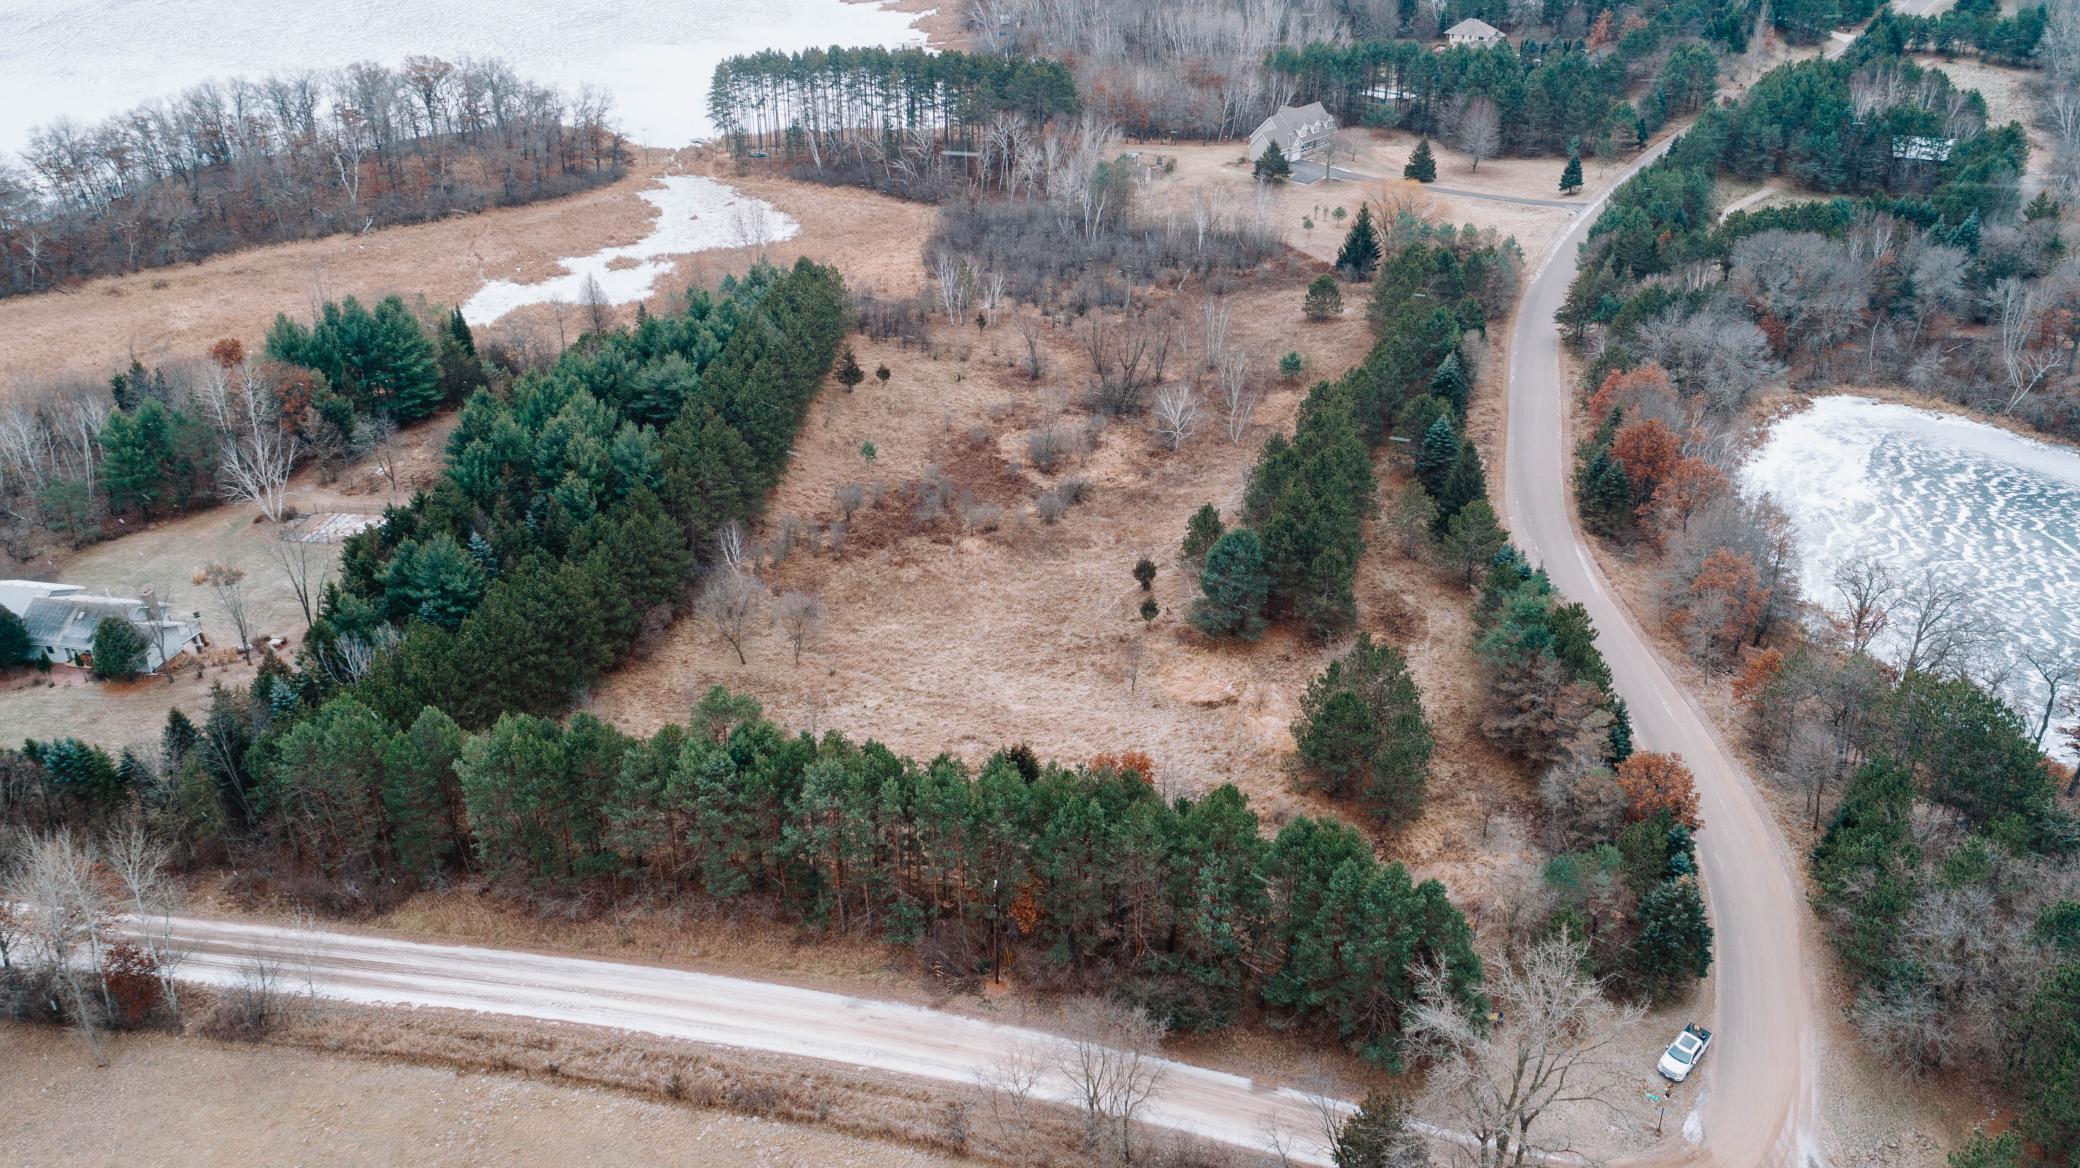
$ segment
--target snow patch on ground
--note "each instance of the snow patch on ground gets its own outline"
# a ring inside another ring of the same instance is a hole
[[[800,228],[796,221],[767,203],[704,177],[681,175],[661,178],[661,187],[641,192],[641,197],[660,211],[651,233],[635,243],[558,261],[565,274],[531,284],[492,279],[463,305],[463,317],[473,326],[489,323],[522,306],[558,301],[574,305],[586,302],[588,281],[595,281],[610,304],[626,304],[646,298],[654,291],[657,279],[673,270],[671,258],[700,251],[776,242],[793,237]]]

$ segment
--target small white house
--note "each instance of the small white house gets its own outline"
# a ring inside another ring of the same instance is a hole
[[[21,618],[29,633],[31,644],[25,659],[32,662],[46,656],[53,664],[80,664],[91,652],[94,632],[104,618],[113,617],[129,621],[142,635],[147,646],[146,670],[155,672],[186,650],[200,648],[204,642],[198,622],[176,618],[150,591],[139,599],[89,595],[79,586],[27,580],[0,580],[0,603]]]
[[[1484,46],[1503,43],[1507,38],[1500,30],[1480,19],[1470,17],[1459,22],[1446,31],[1444,35],[1450,45]]]
[[[1296,161],[1325,151],[1334,141],[1338,125],[1318,101],[1301,107],[1283,107],[1266,119],[1250,136],[1247,157],[1254,163],[1275,140],[1288,161]]]

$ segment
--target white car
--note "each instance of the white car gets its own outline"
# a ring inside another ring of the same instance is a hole
[[[1671,1082],[1680,1083],[1684,1081],[1704,1055],[1712,1040],[1712,1031],[1690,1023],[1667,1048],[1658,1063],[1657,1071]]]

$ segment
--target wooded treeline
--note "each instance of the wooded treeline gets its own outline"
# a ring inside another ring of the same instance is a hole
[[[727,58],[716,67],[708,94],[709,119],[736,149],[786,150],[789,158],[834,162],[897,136],[929,137],[941,148],[975,149],[985,126],[1000,114],[1018,116],[1037,122],[1076,111],[1076,90],[1068,69],[1057,61],[908,48],[833,48],[788,53],[774,50]]]
[[[1379,41],[1283,48],[1271,55],[1269,69],[1292,85],[1294,103],[1317,100],[1344,122],[1405,128],[1416,133],[1453,139],[1463,136],[1472,100],[1483,97],[1493,103],[1488,129],[1499,138],[1484,154],[1565,154],[1572,143],[1588,148],[1607,141],[1629,148],[1660,128],[1669,117],[1690,112],[1710,101],[1717,85],[1717,62],[1711,48],[1693,42],[1664,53],[1655,27],[1644,25],[1618,39],[1615,49],[1593,50],[1586,42],[1449,47],[1440,52],[1419,41]],[[1636,102],[1626,100],[1637,82],[1652,79]]]
[[[0,163],[0,295],[37,292],[77,280],[197,260],[243,247],[406,223],[562,195],[618,178],[629,158],[605,93],[588,88],[573,96],[519,77],[503,61],[410,57],[398,69],[365,62],[339,71],[213,81],[87,127],[64,119],[36,131],[22,154],[27,172]]]
[[[1576,491],[1586,525],[1656,561],[1665,581],[1660,615],[1702,663],[1732,672],[1766,776],[1803,799],[1818,841],[1812,855],[1817,907],[1857,989],[1851,1019],[1895,1066],[1956,1069],[2006,1085],[2020,1100],[2019,1131],[2061,1159],[2080,1146],[2072,1067],[2080,1064],[2080,834],[2060,768],[2041,753],[2054,704],[2031,726],[1996,694],[2002,668],[1969,597],[1935,573],[1910,581],[1873,562],[1850,563],[1834,577],[1827,622],[1801,623],[1792,534],[1779,511],[1730,487],[1756,393],[1772,382],[1896,381],[2069,433],[2075,414],[2068,370],[2080,284],[2062,234],[2060,205],[2047,191],[2022,207],[2018,187],[2027,147],[2020,125],[1986,129],[1983,102],[1897,55],[1899,43],[1865,37],[1841,61],[1788,64],[1762,79],[1738,105],[1708,111],[1664,159],[1619,190],[1597,225],[1560,320],[1592,356],[1583,386],[1594,431],[1584,443]],[[1722,174],[1781,179],[1838,197],[1716,218],[1712,183]],[[2072,676],[2065,662],[2032,658],[2011,667],[2035,669],[2056,698]],[[1901,648],[1896,660],[1876,657],[1880,634]]]

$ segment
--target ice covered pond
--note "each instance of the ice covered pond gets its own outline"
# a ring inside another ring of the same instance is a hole
[[[335,68],[367,59],[394,66],[410,55],[503,57],[523,76],[573,92],[588,83],[611,92],[623,130],[645,145],[678,146],[708,134],[706,91],[715,66],[723,57],[770,48],[923,44],[924,35],[911,27],[914,16],[840,0],[387,0],[0,0],[0,152],[20,150],[32,128],[63,116],[88,123],[208,79]]]
[[[1743,489],[1768,492],[1789,514],[1799,529],[1802,582],[1808,599],[1831,607],[1840,601],[1829,579],[1837,566],[1860,553],[1878,557],[1905,580],[1930,571],[1949,572],[1975,591],[1978,611],[2000,628],[1996,652],[2014,660],[2027,650],[2080,656],[2080,453],[1956,416],[1853,396],[1829,396],[1776,423],[1741,473]],[[2040,693],[2033,678],[2016,677],[2016,697]]]
[[[607,302],[621,305],[649,297],[658,278],[672,270],[671,257],[706,250],[775,242],[795,236],[799,227],[793,219],[766,203],[701,176],[677,175],[659,179],[662,186],[641,192],[640,196],[658,209],[659,215],[648,235],[631,245],[607,248],[587,256],[561,259],[564,274],[531,284],[492,279],[463,305],[464,318],[473,325],[491,322],[521,306],[554,301],[575,305],[588,300],[587,281],[595,281]]]

